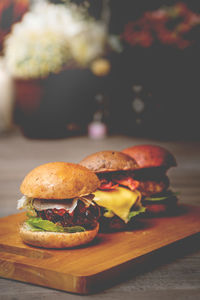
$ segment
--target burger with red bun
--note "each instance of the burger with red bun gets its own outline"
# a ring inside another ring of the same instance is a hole
[[[53,162],[38,166],[26,175],[22,183],[20,189],[23,196],[18,202],[18,209],[26,209],[28,218],[20,227],[20,235],[23,241],[28,244],[39,247],[48,248],[68,248],[86,244],[93,240],[97,234],[99,227],[98,221],[99,213],[99,207],[93,202],[94,194],[93,194],[100,185],[98,178],[95,174],[86,168],[77,164],[62,162]]]
[[[131,173],[138,168],[136,161],[126,154],[116,151],[101,151],[90,155],[83,159],[80,163],[82,166],[86,167],[96,173],[101,183],[99,188],[95,193],[94,201],[101,207],[101,216],[99,220],[101,232],[125,229],[130,227],[137,216],[145,211],[145,209],[141,204],[141,194],[137,189],[138,182],[131,177]]]
[[[138,145],[124,149],[122,152],[132,157],[136,161],[138,165],[138,169],[134,171],[134,178],[138,183],[137,189],[141,192],[142,196],[142,203],[147,209],[146,213],[153,214],[159,214],[173,212],[177,205],[177,199],[176,194],[169,189],[169,185],[170,185],[168,176],[166,174],[169,168],[177,165],[175,157],[169,151],[162,147],[154,145]]]

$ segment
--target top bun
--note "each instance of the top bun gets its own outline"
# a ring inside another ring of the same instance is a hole
[[[123,153],[118,151],[101,151],[92,154],[83,159],[79,164],[85,167],[86,167],[96,173],[108,172],[117,171],[121,171],[134,170],[138,168],[138,166],[135,160],[126,154]]]
[[[93,192],[98,188],[100,183],[96,175],[92,172],[86,168],[77,164],[62,162],[52,162],[50,163],[44,164],[37,167],[27,174],[23,181],[21,185],[20,190],[23,194],[29,197],[43,199],[68,199],[77,197],[89,194]]]
[[[139,168],[162,167],[166,168],[167,169],[173,166],[177,165],[175,157],[167,150],[164,148],[159,146],[153,145],[139,145],[131,147],[130,147],[123,150],[122,152],[127,154],[136,160],[139,166]]]

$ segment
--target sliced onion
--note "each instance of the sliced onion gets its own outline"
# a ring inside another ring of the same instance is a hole
[[[95,205],[93,201],[92,200],[94,197],[94,195],[90,194],[91,195],[87,195],[79,197],[73,199],[55,200],[49,199],[51,200],[43,199],[34,199],[33,201],[33,205],[36,210],[40,211],[50,209],[64,209],[70,213],[73,212],[77,205],[78,201],[79,200],[83,202],[86,207],[88,207],[91,205]]]
[[[76,199],[72,199],[58,200],[54,200],[38,199],[34,199],[33,204],[34,208],[39,211],[50,209],[64,209],[68,211],[69,211],[69,213],[73,212],[73,211],[76,207],[77,206],[78,198],[74,198]]]

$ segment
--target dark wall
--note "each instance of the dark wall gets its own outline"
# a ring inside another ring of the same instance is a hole
[[[112,90],[113,96],[111,98],[113,102],[113,127],[117,130],[140,136],[156,136],[160,138],[174,138],[178,139],[191,138],[199,138],[200,136],[198,128],[200,127],[199,108],[200,90],[200,78],[199,74],[200,66],[200,26],[198,26],[187,36],[195,41],[192,46],[182,49],[172,46],[168,46],[155,43],[150,47],[145,48],[136,46],[132,47],[125,45],[123,52],[116,61],[114,71],[112,75]],[[145,11],[149,11],[157,9],[163,5],[173,5],[178,1],[120,1],[111,0],[111,17],[110,28],[111,32],[118,34],[122,33],[126,24],[141,17]],[[132,105],[133,101],[136,96],[133,91],[133,85],[142,85],[144,91],[140,95],[144,102],[145,108],[143,112],[139,114],[133,111]],[[196,1],[185,2],[190,10],[200,14],[200,6]]]
[[[199,139],[200,120],[199,115],[200,87],[200,27],[194,33],[195,44],[184,49],[179,49],[175,47],[162,45],[156,43],[147,48],[141,47],[131,47],[124,42],[122,53],[110,53],[107,57],[111,63],[111,73],[104,78],[96,77],[89,70],[64,72],[58,76],[51,76],[46,82],[46,89],[44,101],[35,115],[30,126],[34,123],[39,132],[41,126],[51,135],[53,127],[56,136],[58,132],[65,131],[68,123],[79,123],[82,133],[86,133],[88,123],[92,120],[95,109],[95,95],[102,92],[109,101],[109,112],[107,121],[110,133],[123,133],[135,136],[156,137],[162,139]],[[157,9],[162,5],[172,5],[178,1],[154,1],[110,0],[110,33],[121,35],[126,24],[130,21],[140,18],[144,12]],[[102,6],[102,1],[90,1],[90,13],[99,19]],[[188,1],[188,7],[196,13],[200,13],[200,7],[198,1]],[[133,103],[137,97],[142,101],[143,109],[138,112]],[[134,91],[139,85],[142,90],[138,93]],[[23,116],[18,113],[18,121],[23,120]],[[29,123],[30,117],[23,121]],[[80,3],[84,1],[73,1]]]

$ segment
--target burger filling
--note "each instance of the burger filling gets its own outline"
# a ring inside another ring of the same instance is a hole
[[[144,207],[142,207],[141,202],[141,196],[140,192],[136,191],[132,191],[126,188],[120,187],[115,188],[117,189],[113,189],[109,191],[104,191],[98,190],[95,192],[95,196],[94,201],[100,206],[104,208],[103,212],[104,210],[103,216],[109,218],[113,217],[116,215],[126,223],[128,223],[132,217],[133,217],[145,211]]]
[[[122,220],[127,223],[131,218],[140,213],[145,211],[144,207],[155,206],[159,206],[159,211],[163,205],[163,211],[167,208],[171,209],[177,202],[177,194],[170,190],[168,190],[169,186],[169,180],[166,174],[166,169],[161,167],[157,168],[147,168],[139,170],[131,171],[110,172],[106,173],[98,174],[101,182],[101,186],[95,195],[101,191],[109,191],[109,194],[112,199],[118,196],[114,195],[115,194],[110,192],[113,190],[117,191],[120,188],[127,189],[131,191],[132,195],[131,199],[137,199],[138,191],[140,195],[139,207],[136,201],[136,205],[129,202],[129,205],[127,205],[127,197],[122,203],[123,208],[116,208],[117,204],[114,200],[114,207],[110,209],[100,202],[95,202],[104,207],[102,211],[103,217],[111,217],[116,216]],[[124,191],[123,194],[125,195],[121,195],[123,190],[120,189],[119,196],[124,199],[126,193]],[[126,214],[125,212],[126,218],[123,217],[124,210],[125,208]],[[96,196],[94,200],[96,201]]]
[[[166,205],[170,205],[168,206],[175,204],[177,201],[177,196],[179,193],[171,191],[172,190],[166,190],[159,194],[155,194],[150,196],[144,197],[142,201],[144,205],[160,205],[158,204]]]
[[[157,168],[146,168],[139,170],[134,171],[133,175],[134,179],[138,181],[138,190],[141,192],[142,196],[142,202],[144,206],[151,205],[165,205],[169,206],[174,205],[177,201],[176,193],[168,189],[170,184],[169,179],[166,175],[166,171],[164,168],[160,167],[155,167]]]
[[[94,193],[95,195],[94,201],[101,207],[101,215],[106,218],[116,218],[120,220],[124,223],[128,223],[132,218],[141,213],[145,212],[145,208],[141,205],[141,193],[137,190],[138,182],[133,179],[130,175],[128,171],[123,172],[113,172],[98,174],[101,182],[100,188]]]
[[[108,190],[117,188],[119,186],[123,186],[128,188],[133,191],[136,190],[139,184],[139,182],[133,178],[131,172],[125,171],[126,172],[121,171],[119,172],[117,172],[98,174],[101,184],[99,189],[102,190]]]
[[[142,194],[143,196],[148,197],[153,196],[151,195],[159,194],[166,191],[168,189],[169,185],[169,180],[167,176],[164,177],[159,179],[160,180],[154,181],[152,180],[140,181],[138,185],[138,189]]]
[[[96,222],[99,217],[99,209],[97,205],[92,201],[94,195],[87,195],[87,196],[71,199],[59,200],[55,200],[31,198],[24,196],[18,201],[18,210],[23,208],[27,209],[29,218],[25,221],[30,230],[35,231],[44,231],[67,232],[73,232],[89,230],[96,226]]]

